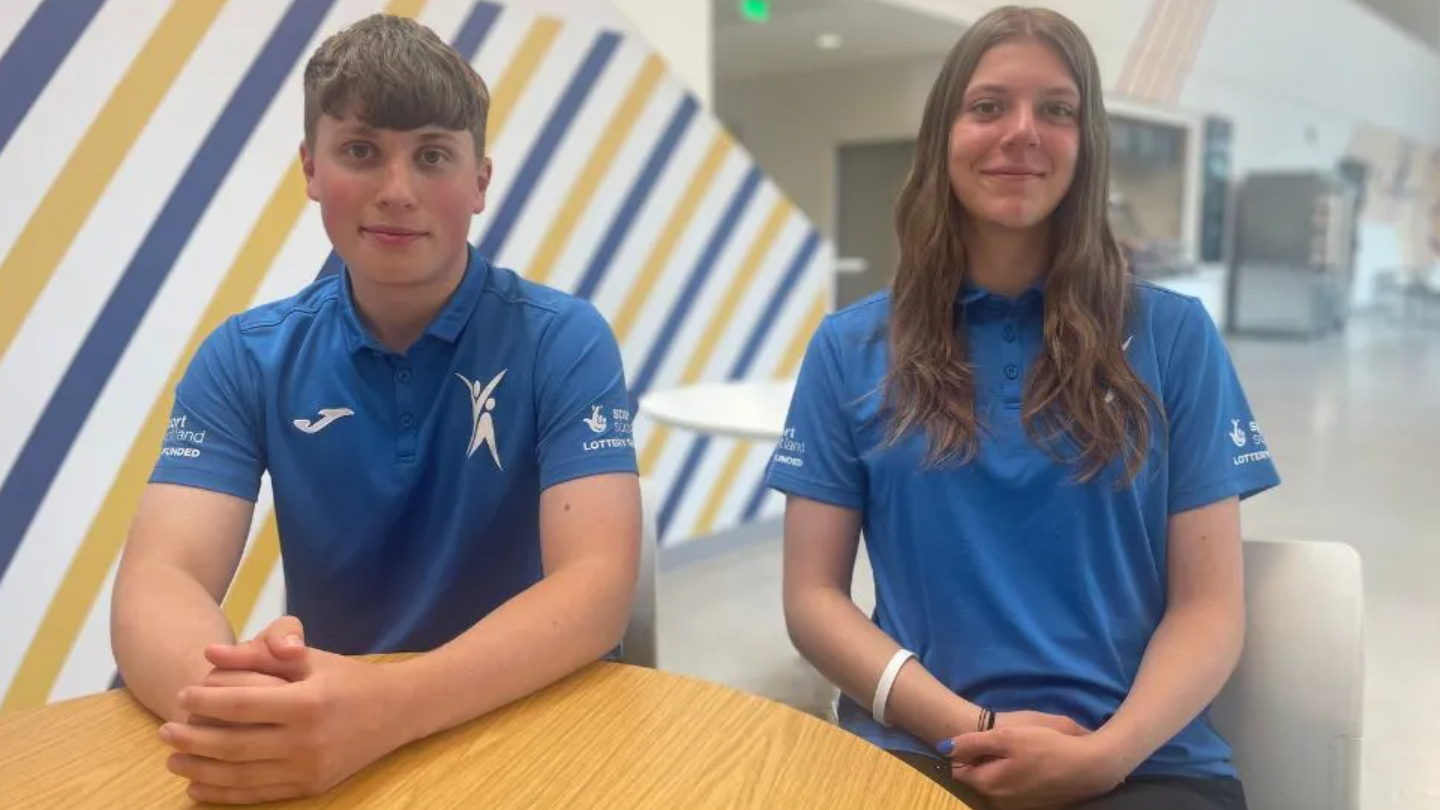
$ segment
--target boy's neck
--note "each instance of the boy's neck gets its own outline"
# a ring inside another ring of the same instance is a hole
[[[403,355],[417,341],[448,303],[464,277],[469,256],[463,256],[453,267],[424,284],[401,286],[390,286],[368,283],[350,274],[351,293],[359,319],[376,341],[390,351]]]

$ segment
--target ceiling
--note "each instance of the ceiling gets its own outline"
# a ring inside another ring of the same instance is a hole
[[[949,51],[964,29],[954,21],[939,19],[877,0],[770,0],[771,17],[767,23],[746,22],[738,13],[739,0],[712,0],[714,43],[714,76],[716,81],[756,78],[768,75],[816,71],[866,62],[884,61]],[[840,36],[841,46],[831,51],[817,46],[817,37],[827,34]]]

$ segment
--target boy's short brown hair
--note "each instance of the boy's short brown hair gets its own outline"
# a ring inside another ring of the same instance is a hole
[[[484,158],[485,135],[490,97],[485,82],[462,56],[438,37],[431,29],[405,17],[376,13],[327,38],[312,55],[304,70],[304,132],[307,145],[314,147],[317,125],[322,114],[340,118],[353,114],[367,126],[379,129],[410,130],[428,126],[470,131],[474,139],[476,157]]]

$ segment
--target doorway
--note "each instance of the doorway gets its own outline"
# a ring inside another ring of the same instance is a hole
[[[910,170],[914,145],[914,140],[841,145],[837,151],[835,241],[842,266],[854,266],[854,271],[836,273],[836,307],[841,308],[889,286],[898,260],[898,244],[893,226],[894,206]]]

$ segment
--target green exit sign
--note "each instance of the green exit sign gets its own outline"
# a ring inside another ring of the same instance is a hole
[[[758,23],[768,22],[770,18],[770,4],[768,0],[739,0],[739,15],[746,21]]]

